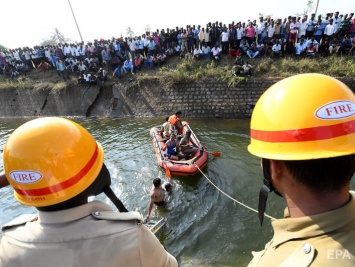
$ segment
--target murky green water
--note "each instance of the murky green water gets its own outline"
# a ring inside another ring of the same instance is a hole
[[[162,243],[168,251],[176,257],[182,266],[246,266],[251,259],[251,250],[261,250],[264,244],[272,237],[272,230],[268,218],[261,229],[258,221],[257,214],[235,203],[213,187],[201,173],[195,177],[174,177],[171,181],[174,186],[174,190],[170,196],[170,201],[165,211],[159,209],[156,213],[157,218],[165,213],[168,218],[168,224],[160,238]],[[105,162],[111,173],[113,189],[128,209],[138,211],[146,216],[152,179],[159,177],[166,181],[165,174],[158,166],[149,134],[150,127],[163,123],[164,119],[78,119],[73,119],[86,127],[102,145],[105,151]],[[201,142],[206,146],[209,151],[218,151],[222,153],[222,157],[214,157],[210,155],[207,168],[203,169],[204,174],[215,184],[228,195],[254,208],[257,208],[258,193],[261,183],[261,172],[259,160],[248,153],[247,148],[249,141],[249,120],[236,120],[216,119],[202,120],[187,120]],[[11,188],[2,188],[0,192],[1,199],[0,212],[0,225],[21,214],[35,212],[35,209],[22,206],[14,200]],[[25,121],[16,119],[0,119],[0,148],[4,145],[10,133]],[[281,217],[284,205],[283,200],[272,194],[268,203],[267,213],[277,218]],[[108,201],[104,196],[100,194],[97,198]],[[2,153],[0,166],[2,170]],[[354,180],[351,188],[355,188]]]

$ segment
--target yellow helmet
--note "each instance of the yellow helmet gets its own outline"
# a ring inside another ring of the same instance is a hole
[[[281,160],[301,160],[336,157],[355,153],[355,97],[353,92],[343,83],[336,79],[329,76],[318,74],[300,74],[281,80],[269,88],[259,99],[253,111],[250,128],[251,142],[248,148],[250,153],[262,158]]]
[[[53,117],[48,117],[32,120],[22,125],[13,132],[8,139],[4,147],[3,157],[5,173],[10,183],[14,189],[15,198],[21,203],[28,206],[41,207],[49,206],[64,202],[78,195],[90,186],[95,180],[103,166],[104,154],[103,150],[100,144],[95,141],[88,131],[76,123],[68,119]]]

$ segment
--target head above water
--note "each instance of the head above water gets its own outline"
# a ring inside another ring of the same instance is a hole
[[[161,184],[161,179],[159,178],[155,178],[153,181],[154,188],[155,187],[159,187],[162,183]]]

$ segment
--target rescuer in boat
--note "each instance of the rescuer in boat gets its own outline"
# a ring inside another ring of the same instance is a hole
[[[18,267],[29,266],[43,267],[76,266],[110,266],[135,267],[178,266],[176,259],[166,251],[159,241],[147,227],[142,224],[142,216],[136,212],[128,212],[110,188],[111,180],[109,172],[104,163],[104,151],[100,144],[96,142],[89,132],[79,125],[69,120],[61,118],[41,118],[27,122],[15,130],[6,142],[3,157],[6,176],[14,190],[16,200],[25,205],[37,208],[38,213],[20,217],[2,227],[3,233],[0,249],[0,266],[14,266]],[[98,200],[88,202],[88,197],[97,195],[104,192],[116,206],[120,212],[113,211],[110,205]]]
[[[301,74],[281,80],[266,91],[257,102],[252,115],[250,127],[251,142],[248,148],[250,153],[261,158],[264,179],[259,198],[259,218],[262,224],[268,193],[273,191],[285,199],[287,206],[284,212],[284,218],[271,221],[274,231],[273,238],[261,252],[253,252],[254,258],[248,266],[333,266],[354,266],[355,262],[355,192],[350,190],[350,182],[355,170],[355,95],[346,85],[334,78],[319,74]]]
[[[181,119],[182,113],[181,111],[177,111],[174,115],[170,116],[168,120],[172,126],[176,131],[177,129],[177,134],[179,135],[183,134],[183,127]]]
[[[181,149],[181,152],[185,155],[185,159],[187,160],[192,156],[195,154],[198,149],[197,145],[192,141],[191,136],[191,130],[187,130],[185,135],[184,136],[181,140],[179,144]]]
[[[150,200],[148,209],[148,213],[145,219],[149,219],[151,215],[152,209],[154,204],[158,206],[164,206],[166,202],[165,203],[166,192],[167,192],[171,191],[172,187],[171,183],[165,182],[162,186],[162,182],[160,178],[155,178],[153,181],[153,185],[151,190],[150,193]]]
[[[165,143],[162,149],[164,152],[166,149],[166,155],[168,159],[175,160],[179,160],[184,157],[184,154],[183,154],[179,152],[180,150],[179,141],[178,143],[177,137],[175,133],[172,133],[169,140]]]
[[[161,134],[163,138],[168,139],[169,139],[172,131],[170,122],[169,121],[169,117],[166,117],[166,121],[163,124],[160,131],[161,131]]]

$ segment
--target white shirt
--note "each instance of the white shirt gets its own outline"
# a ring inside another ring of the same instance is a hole
[[[257,33],[260,34],[261,34],[265,27],[264,22],[261,23],[261,24],[257,26]]]
[[[69,46],[65,46],[64,49],[64,51],[63,51],[65,55],[67,54],[71,54],[71,50]]]
[[[83,64],[79,65],[81,64],[78,65],[78,69],[79,71],[83,71],[87,70],[87,67]]]
[[[196,48],[194,50],[194,55],[198,55],[203,53],[202,52],[200,49]]]
[[[13,51],[13,55],[16,60],[20,60],[19,54],[16,50],[14,53]]]
[[[299,26],[299,22],[297,21],[295,22],[291,22],[290,25],[290,33],[297,33]]]
[[[45,50],[45,56],[49,59],[53,58],[51,56],[50,50],[46,49],[48,50]]]
[[[204,34],[204,38],[205,42],[210,42],[210,33],[205,31]]]
[[[269,39],[270,38],[272,38],[275,32],[275,25],[273,26],[269,25],[267,29]]]
[[[210,53],[211,50],[209,46],[204,46],[202,49],[203,53],[206,54]]]
[[[279,44],[275,44],[274,46],[273,44],[272,51],[281,51],[281,45]]]
[[[302,37],[301,36],[306,34],[307,24],[307,22],[302,22],[299,24],[298,37]]]
[[[324,30],[324,34],[330,36],[334,34],[335,33],[335,29],[334,24],[330,25],[332,24],[328,24],[325,28]]]
[[[236,34],[237,38],[235,39],[240,40],[242,39],[243,32],[243,29],[242,28],[237,28],[236,30]]]
[[[222,42],[227,42],[229,37],[229,36],[228,32],[222,32],[221,34],[222,38]]]
[[[214,56],[218,55],[220,51],[221,51],[219,47],[215,48],[214,46],[211,51],[213,55]]]
[[[295,49],[296,47],[296,54],[298,55],[303,51],[306,49],[306,45],[305,43],[301,44],[302,43],[297,43]]]
[[[340,17],[336,18],[334,16],[333,20],[333,24],[335,29],[334,32],[337,32],[340,25],[342,19]]]

